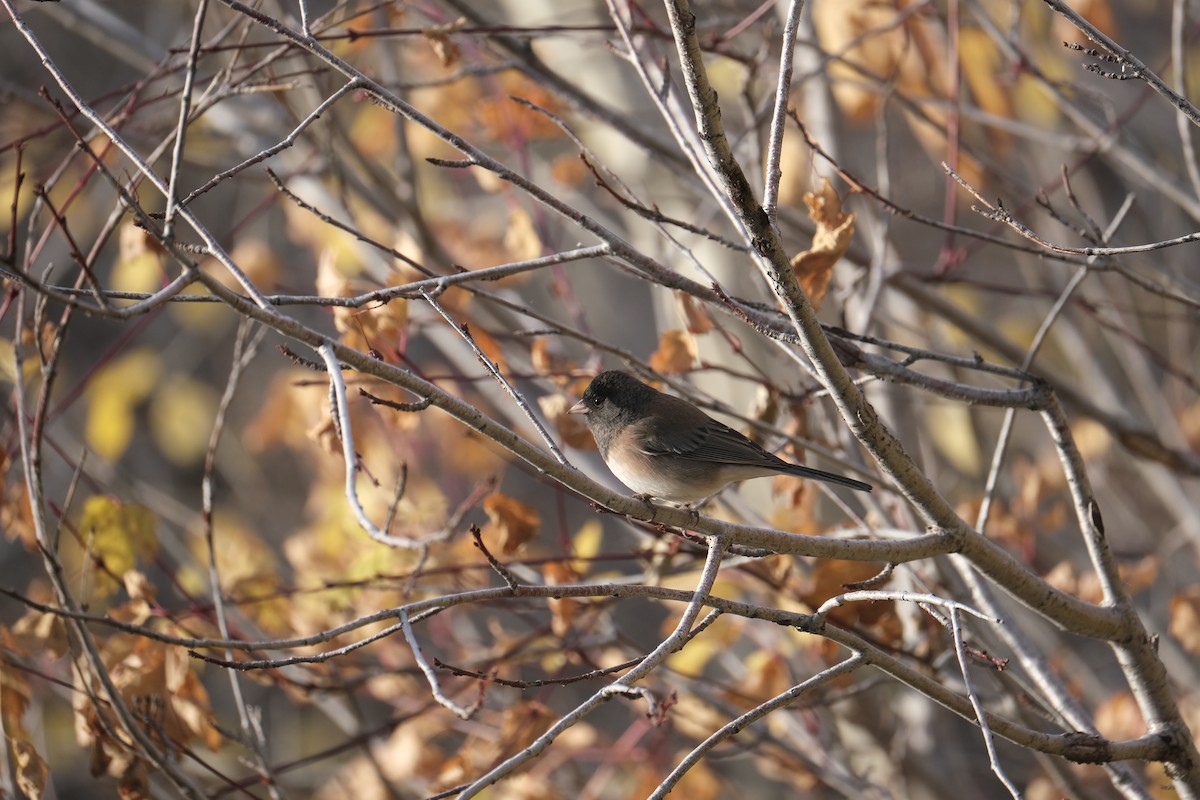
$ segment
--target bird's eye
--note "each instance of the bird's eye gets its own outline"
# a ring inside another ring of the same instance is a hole
[[[603,403],[602,398],[594,395],[587,399],[588,404],[594,407],[598,407]]]

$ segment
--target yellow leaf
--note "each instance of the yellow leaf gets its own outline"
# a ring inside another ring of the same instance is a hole
[[[1081,456],[1088,461],[1097,460],[1104,457],[1110,450],[1112,445],[1112,438],[1107,429],[1103,424],[1090,419],[1082,419],[1071,425],[1072,433]]]
[[[572,563],[573,570],[579,575],[585,575],[589,570],[590,562],[599,552],[603,536],[603,527],[599,521],[592,519],[584,523],[577,533],[572,538],[572,545],[575,557]]]
[[[660,338],[658,349],[650,356],[649,361],[651,368],[658,372],[666,374],[681,374],[688,371],[693,365],[697,358],[697,349],[693,338],[687,331],[679,329],[673,329],[664,332]]]
[[[134,410],[127,397],[114,393],[98,395],[89,403],[85,433],[88,443],[92,450],[102,457],[111,460],[119,458],[124,452],[132,438],[135,427]]]
[[[97,372],[87,390],[88,403],[85,435],[89,445],[96,453],[111,460],[121,457],[132,438],[135,427],[135,409],[150,393],[159,379],[162,369],[161,358],[149,348],[139,348],[128,352]]]
[[[149,408],[150,429],[161,452],[173,463],[179,466],[190,466],[201,461],[206,453],[218,402],[215,392],[208,386],[187,375],[177,374],[170,377],[154,395]]]
[[[152,292],[163,284],[165,276],[163,265],[163,251],[160,244],[143,229],[131,223],[122,226],[120,233],[118,258],[113,268],[111,289],[132,292]]]
[[[976,475],[980,471],[983,457],[979,448],[971,417],[971,412],[967,407],[953,404],[943,404],[930,408],[924,419],[926,431],[935,447],[955,468],[968,475]]]
[[[201,332],[223,330],[226,323],[233,319],[227,307],[220,303],[212,302],[177,302],[169,304],[168,311],[180,325],[192,331]],[[179,294],[186,295],[212,295],[206,287],[197,283],[187,287]]]
[[[86,501],[77,527],[83,544],[87,549],[92,561],[83,567],[89,570],[94,562],[104,567],[93,571],[93,594],[97,597],[106,597],[118,588],[118,580],[139,563],[151,559],[157,550],[156,521],[155,514],[140,505],[122,503],[113,497],[95,494]]]
[[[667,660],[667,666],[673,671],[685,676],[700,676],[711,659],[718,654],[725,651],[726,647],[725,643],[714,639],[701,636],[688,642],[683,648],[670,655]]]

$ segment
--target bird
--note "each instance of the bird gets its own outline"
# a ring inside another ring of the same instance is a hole
[[[584,415],[606,465],[624,485],[642,499],[654,498],[687,505],[717,493],[730,483],[773,474],[788,474],[869,492],[873,485],[833,473],[790,463],[767,451],[736,430],[712,418],[689,401],[663,393],[625,372],[611,369],[596,375],[568,413]]]

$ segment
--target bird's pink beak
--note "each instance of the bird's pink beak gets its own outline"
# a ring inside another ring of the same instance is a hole
[[[581,399],[568,410],[568,414],[587,414],[589,410],[582,399]]]

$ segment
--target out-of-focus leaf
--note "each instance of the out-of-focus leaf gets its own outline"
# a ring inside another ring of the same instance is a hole
[[[1101,703],[1096,710],[1094,720],[1096,727],[1103,737],[1116,741],[1136,738],[1146,733],[1146,726],[1137,702],[1130,691],[1124,690],[1113,694]]]
[[[24,655],[42,654],[55,659],[60,658],[68,652],[68,640],[61,618],[54,614],[42,612],[30,609],[11,626],[11,639],[4,643]]]
[[[261,291],[269,292],[276,288],[282,268],[274,249],[267,241],[256,237],[245,237],[240,239],[229,254],[231,259],[246,277]],[[234,317],[223,304],[210,302],[185,302],[170,304],[169,312],[179,323],[190,331],[201,332],[219,332],[225,330]],[[215,258],[207,256],[201,264],[202,269],[231,291],[242,294],[247,291],[228,269]],[[185,289],[183,294],[210,295],[207,288],[197,283]]]
[[[816,563],[809,585],[798,593],[800,599],[814,610],[831,598],[849,591],[845,585],[862,582],[877,575],[881,569],[881,565],[864,562],[826,559]],[[895,618],[895,610],[893,601],[875,602],[851,602],[831,609],[828,614],[829,620],[839,625],[850,626],[858,624],[875,625]]]
[[[498,543],[501,554],[509,555],[536,536],[540,523],[540,516],[537,510],[508,496],[498,493],[493,493],[483,502],[483,508],[490,521],[484,532],[493,541]]]
[[[575,367],[574,362],[564,353],[557,339],[550,337],[540,337],[534,341],[530,348],[530,357],[533,367],[540,375],[556,380],[565,382],[565,375]]]
[[[0,660],[0,721],[9,735],[15,733],[24,734],[23,718],[30,704],[31,694],[27,681],[21,672],[9,666],[7,662]],[[37,651],[21,651],[21,655],[29,656]],[[3,642],[7,645],[11,641],[6,635]]]
[[[702,305],[690,294],[680,293],[679,298],[682,304],[685,318],[687,332],[694,335],[700,335],[708,332],[714,328],[713,320],[706,308]]]
[[[491,334],[482,328],[470,327],[469,330],[472,338],[481,351],[499,367],[501,371],[507,371],[507,361],[499,341]]]
[[[582,415],[567,413],[574,401],[561,394],[539,396],[538,403],[543,413],[553,424],[560,440],[571,448],[583,450],[596,449],[595,442]]]
[[[430,46],[437,59],[443,67],[449,69],[460,60],[461,52],[457,44],[448,36],[456,27],[460,27],[463,20],[461,19],[449,26],[439,26],[423,29],[422,34],[426,41]]]
[[[162,369],[161,357],[150,348],[132,349],[100,369],[92,379],[86,393],[88,403],[85,433],[89,446],[102,457],[113,460],[122,456],[132,439],[135,428],[135,409],[154,389],[161,377]]]
[[[977,104],[982,110],[1000,118],[1007,119],[1012,116],[1013,107],[1010,96],[1010,82],[999,80],[1004,73],[1005,60],[989,33],[977,28],[963,26],[959,31],[960,68]],[[988,128],[990,142],[999,154],[1006,154],[1012,137],[995,126]]]
[[[264,400],[255,418],[245,429],[243,440],[247,448],[255,454],[277,445],[297,449],[304,448],[309,441],[308,432],[317,421],[328,417],[327,391],[317,389],[297,388],[296,383],[313,381],[313,371],[297,367],[277,373],[263,394]]]
[[[578,607],[578,600],[568,597],[562,598],[552,598],[547,601],[551,616],[551,629],[555,636],[564,637],[568,635]],[[544,580],[547,585],[556,585],[574,582],[579,577],[569,565],[559,561],[552,561],[545,564],[542,569]]]
[[[333,308],[334,324],[345,344],[356,349],[389,352],[399,349],[407,320],[407,300],[395,299],[383,304],[375,303],[355,308],[340,306]],[[323,252],[318,261],[316,288],[319,296],[339,298],[353,297],[369,291],[371,287],[346,275],[333,252],[328,250]]]
[[[180,753],[198,739],[215,751],[223,740],[210,722],[213,714],[206,691],[193,670],[194,663],[183,648],[127,634],[116,634],[103,643],[101,657],[115,687],[130,708],[136,708],[152,728],[154,737],[172,752]],[[77,738],[82,745],[93,749],[93,771],[108,773],[130,783],[130,790],[135,791],[140,782],[138,765],[125,744],[111,740],[109,731],[120,729],[107,705],[96,707],[90,698],[104,695],[98,679],[89,672],[76,673],[77,684],[88,683],[91,689],[80,684],[74,700]]]
[[[17,785],[23,794],[31,800],[39,800],[43,797],[48,774],[48,765],[38,752],[32,743],[27,740],[10,738]]]
[[[111,288],[118,291],[137,292],[153,292],[162,285],[166,276],[164,269],[164,252],[159,242],[145,230],[131,223],[127,223],[120,229],[118,258],[112,269]]]
[[[571,539],[572,546],[575,558],[572,563],[573,570],[580,576],[586,575],[591,569],[591,560],[599,554],[603,535],[603,525],[593,518],[584,523]]]
[[[149,408],[150,430],[160,450],[172,463],[184,467],[199,463],[206,453],[219,400],[212,388],[190,376],[178,373],[169,377],[152,396]]]
[[[394,114],[386,109],[369,102],[358,103],[353,114],[353,119],[348,134],[355,147],[363,156],[372,160],[385,161],[395,158],[399,145],[397,134],[397,128],[400,123]]]
[[[558,182],[566,186],[578,187],[585,181],[590,173],[577,154],[564,154],[554,159],[551,165],[551,173]]]
[[[1194,451],[1200,451],[1200,400],[1184,409],[1180,416],[1179,424],[1189,447]]]
[[[792,684],[787,661],[780,653],[771,650],[759,649],[749,654],[744,661],[746,676],[739,682],[737,693],[730,693],[730,700],[747,709],[767,700],[787,690]]]
[[[26,484],[21,480],[8,479],[0,483],[0,528],[9,541],[20,540],[27,550],[37,551],[36,532],[32,516],[32,511],[28,498]],[[6,453],[0,453],[0,476],[9,476],[12,468],[12,457]]]
[[[1103,33],[1109,36],[1119,36],[1114,14],[1107,0],[1080,0],[1071,4],[1074,10]],[[1072,22],[1060,14],[1051,15],[1054,27],[1053,36],[1055,42],[1069,42],[1079,44],[1084,47],[1091,47],[1092,43]]]
[[[544,248],[535,226],[532,216],[522,206],[513,206],[509,212],[508,224],[505,229],[504,240],[504,245],[513,261],[524,261],[538,258],[543,255]]]
[[[94,495],[85,501],[77,526],[79,535],[91,561],[82,565],[83,569],[91,570],[91,584],[94,597],[107,597],[119,587],[125,573],[152,558],[157,551],[156,517],[149,509],[135,504],[125,503],[106,495]],[[93,568],[92,563],[103,564],[103,569]]]
[[[556,717],[549,707],[536,700],[521,700],[505,707],[497,726],[482,726],[459,747],[457,757],[445,762],[437,778],[437,786],[453,786],[481,773],[488,768],[526,747],[547,730]]]
[[[496,141],[515,143],[560,138],[564,136],[558,125],[544,114],[523,104],[515,102],[510,98],[517,97],[544,108],[561,117],[563,113],[563,106],[555,95],[516,70],[510,70],[499,75],[500,91],[480,101],[473,111],[476,116],[477,123],[485,136]]]
[[[690,370],[697,360],[697,350],[695,342],[691,335],[685,330],[678,329],[664,331],[660,338],[658,348],[649,358],[649,363],[652,369],[663,374],[681,374]]]
[[[716,800],[741,794],[735,787],[728,785],[723,777],[701,761],[687,771],[671,793],[690,800]],[[636,761],[626,765],[630,772],[627,777],[634,782],[628,797],[649,797],[662,781],[662,771],[650,762],[644,761]],[[672,763],[677,763],[687,756],[687,752],[681,752],[672,757]]]
[[[982,468],[982,456],[977,439],[969,407],[956,404],[940,403],[926,409],[923,419],[926,434],[940,454],[958,470],[968,475],[977,475]]]
[[[1169,633],[1189,652],[1200,655],[1200,588],[1190,586],[1187,590],[1172,597],[1170,605],[1170,614]]]
[[[1082,419],[1074,423],[1071,427],[1076,446],[1084,460],[1091,461],[1101,459],[1112,449],[1112,438],[1108,430],[1100,423],[1091,419]]]

